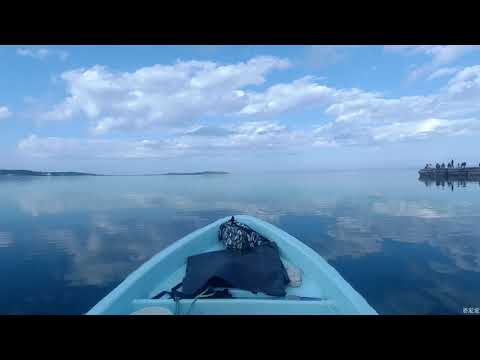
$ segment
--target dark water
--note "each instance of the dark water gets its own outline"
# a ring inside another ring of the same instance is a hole
[[[416,171],[364,172],[301,173],[299,174],[238,175],[191,177],[80,177],[64,178],[0,177],[0,314],[83,314],[104,296],[129,273],[150,257],[184,235],[221,217],[237,213],[249,214],[273,223],[309,245],[329,261],[354,288],[359,291],[378,312],[384,314],[460,314],[464,307],[480,307],[480,182],[426,183],[419,181]]]

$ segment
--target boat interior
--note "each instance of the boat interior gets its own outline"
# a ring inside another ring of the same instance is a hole
[[[272,225],[252,217],[237,215],[236,218],[278,245],[282,262],[286,265],[292,265],[301,270],[301,285],[297,287],[286,287],[286,297],[274,297],[260,293],[256,294],[239,289],[228,289],[234,298],[204,298],[173,300],[167,296],[157,299],[152,298],[163,291],[168,291],[181,282],[184,277],[186,269],[186,260],[189,256],[206,252],[224,249],[224,245],[218,239],[218,228],[227,218],[221,219],[188,235],[157,254],[130,275],[116,288],[92,309],[88,314],[161,314],[165,313],[179,315],[266,315],[289,314],[301,315],[314,314],[318,315],[375,312],[365,301],[327,262],[311,249],[293,237]]]

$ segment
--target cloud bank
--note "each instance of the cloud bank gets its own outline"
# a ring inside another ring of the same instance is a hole
[[[171,65],[155,65],[128,72],[118,72],[99,65],[88,68],[66,71],[61,76],[66,86],[66,97],[42,115],[44,119],[60,121],[82,121],[88,124],[91,136],[84,138],[42,137],[33,134],[18,142],[18,149],[27,154],[41,157],[158,158],[217,153],[241,150],[284,151],[288,149],[300,150],[315,147],[350,146],[372,146],[387,143],[422,140],[440,136],[453,136],[478,133],[480,129],[478,115],[480,108],[480,65],[463,68],[440,68],[430,75],[431,79],[451,77],[444,86],[433,94],[414,96],[388,97],[381,93],[354,88],[337,88],[322,84],[319,78],[307,75],[291,81],[273,83],[267,78],[272,72],[284,70],[292,66],[288,60],[271,56],[257,56],[247,61],[230,64],[202,61],[178,61]],[[444,66],[474,48],[452,47],[402,47],[387,48],[395,52],[422,53],[430,56],[432,64]],[[308,108],[315,108],[319,119],[312,124],[303,125],[302,118],[286,124],[276,118],[288,112],[293,116]],[[154,137],[145,134],[151,129],[159,131]],[[120,134],[132,135],[126,139],[115,137]]]

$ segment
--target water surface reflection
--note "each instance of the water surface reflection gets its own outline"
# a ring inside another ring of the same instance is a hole
[[[64,178],[2,181],[0,189],[0,283],[7,296],[0,297],[0,313],[83,313],[115,286],[130,272],[156,253],[188,233],[221,217],[233,214],[249,214],[273,223],[306,243],[328,260],[380,313],[461,313],[463,306],[477,306],[480,302],[480,192],[478,182],[419,182],[414,170],[386,174],[381,172],[373,176],[371,172],[263,175],[233,175],[225,177],[110,177],[70,179]],[[453,187],[454,191],[437,191]]]

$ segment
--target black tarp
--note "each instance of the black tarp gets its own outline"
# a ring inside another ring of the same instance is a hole
[[[187,265],[186,274],[183,280],[182,292],[188,296],[194,297],[209,287],[221,287],[242,289],[254,292],[261,292],[273,296],[285,296],[285,288],[289,281],[287,273],[280,259],[278,248],[274,242],[268,242],[268,243],[258,246],[245,253],[241,253],[230,249],[210,252],[192,256],[187,259]]]

